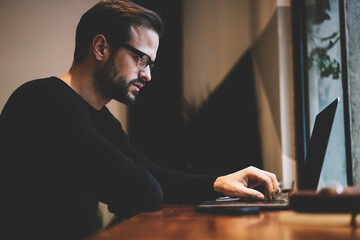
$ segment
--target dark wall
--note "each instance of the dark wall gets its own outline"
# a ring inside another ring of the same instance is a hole
[[[250,165],[261,167],[261,153],[258,129],[257,112],[257,106],[255,96],[253,74],[250,51],[242,56],[221,84],[209,97],[199,110],[193,111],[191,104],[183,105],[182,80],[182,1],[138,0],[137,3],[160,13],[164,17],[166,30],[164,36],[161,40],[158,53],[156,69],[152,75],[152,81],[140,92],[137,103],[130,107],[129,131],[130,139],[139,150],[151,159],[169,167],[191,172],[203,172],[211,174],[222,174],[238,170]],[[182,115],[183,110],[188,112],[189,120],[185,122]],[[233,29],[240,32],[242,29]]]
[[[154,160],[173,166],[177,160],[176,150],[181,141],[180,136],[182,128],[182,115],[181,111],[182,95],[182,86],[181,82],[182,78],[182,45],[181,41],[182,27],[182,0],[160,1],[162,0],[136,0],[138,4],[158,12],[163,17],[165,24],[165,34],[161,40],[156,61],[156,67],[152,74],[152,79],[140,92],[138,96],[138,102],[130,108],[129,131],[130,138],[134,145],[147,156]]]
[[[192,114],[190,121],[186,126],[186,132],[187,141],[184,142],[192,154],[192,164],[194,168],[199,169],[208,173],[227,173],[250,166],[262,167],[260,144],[258,126],[258,114],[254,88],[253,69],[251,56],[251,52],[247,51],[238,61],[219,86],[209,97],[198,111]]]

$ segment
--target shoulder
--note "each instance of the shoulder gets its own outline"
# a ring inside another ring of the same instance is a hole
[[[10,97],[4,107],[3,112],[12,109],[18,111],[31,112],[29,111],[39,112],[44,110],[48,113],[61,113],[61,111],[72,112],[74,113],[83,111],[84,105],[79,96],[76,96],[75,92],[64,82],[60,79],[55,77],[48,77],[50,78],[45,78],[28,81],[17,88]]]
[[[43,94],[46,92],[45,88],[46,82],[47,82],[49,78],[43,78],[45,79],[40,79],[29,81],[25,83],[20,86],[12,93],[7,102],[5,106],[5,108],[15,106],[17,107],[22,106],[28,106],[34,102],[38,99],[43,98]]]
[[[13,95],[26,94],[32,94],[33,98],[37,96],[33,94],[39,94],[41,95],[46,94],[50,95],[56,92],[62,92],[66,90],[66,87],[64,82],[58,78],[54,77],[48,77],[50,78],[45,78],[33,80],[27,82],[23,84],[15,90]]]
[[[44,78],[42,79],[38,79],[29,81],[23,84],[16,89],[11,95],[8,101],[9,102],[35,102],[40,99],[45,100],[46,97],[55,95],[53,94],[61,91],[60,82],[62,80],[55,78]]]
[[[56,77],[50,77],[46,78],[32,80],[27,82],[22,85],[15,90],[11,97],[26,100],[31,102],[52,103],[52,104],[57,102],[65,105],[70,102],[70,106],[75,102],[81,102],[82,100],[80,96],[69,86],[65,82],[60,79]]]

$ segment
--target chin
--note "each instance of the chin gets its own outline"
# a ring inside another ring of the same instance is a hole
[[[136,103],[136,99],[134,96],[133,98],[129,98],[127,102],[129,102],[126,104],[131,105],[132,105]]]
[[[113,98],[113,99],[118,101],[126,105],[131,105],[135,104],[136,100],[136,96],[132,95],[133,94],[129,94],[125,97]]]
[[[138,92],[130,92],[127,96],[127,97],[129,100],[130,101],[134,103],[136,102],[136,97],[137,99]]]

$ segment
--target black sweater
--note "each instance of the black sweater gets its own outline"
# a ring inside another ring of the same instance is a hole
[[[109,210],[121,218],[128,217],[140,212],[158,210],[163,201],[184,203],[200,201],[217,196],[212,187],[216,177],[203,175],[192,175],[164,168],[146,158],[131,145],[119,122],[105,106],[99,111],[93,108],[64,82],[56,77],[29,81],[17,89],[8,100],[0,116],[0,165],[2,195],[5,199],[8,226],[26,230],[28,234],[35,234],[39,237],[40,232],[44,237],[48,234],[68,239],[84,236],[91,233],[95,227],[98,201],[108,204]]]

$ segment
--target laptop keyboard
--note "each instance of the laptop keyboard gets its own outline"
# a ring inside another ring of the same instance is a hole
[[[276,205],[290,202],[286,199],[280,199],[268,200],[264,200],[248,199],[233,198],[229,198],[230,199],[218,199],[215,201],[219,204],[223,204],[226,205],[230,203],[243,203],[252,205],[255,204],[263,204]]]

